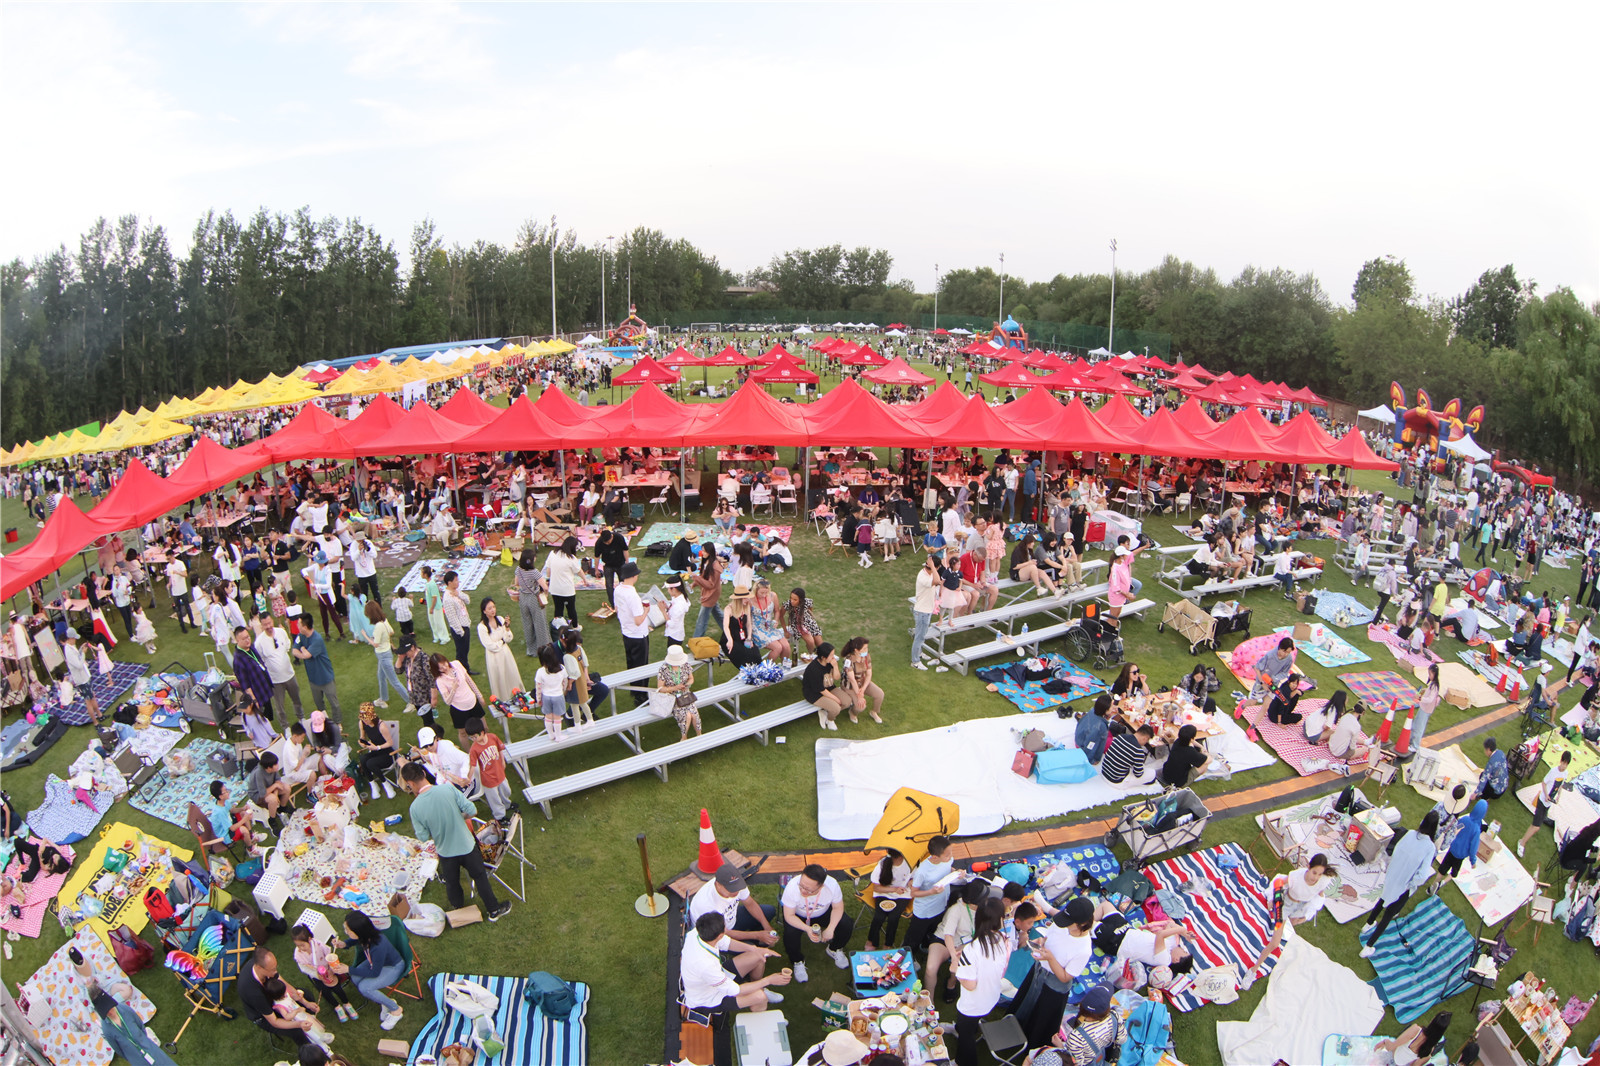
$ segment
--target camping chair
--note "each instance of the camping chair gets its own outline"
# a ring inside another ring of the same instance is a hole
[[[980,1021],[979,1026],[981,1039],[988,1045],[990,1053],[997,1061],[1005,1063],[1009,1066],[1020,1066],[1030,1049],[1027,1038],[1014,1014],[1006,1014],[997,1019]]]
[[[480,849],[490,876],[520,901],[526,901],[526,871],[529,866],[538,869],[527,859],[521,812],[513,811],[503,827],[500,843],[492,845],[480,843]],[[516,861],[516,869],[519,879],[518,886],[513,887],[500,872],[508,858]]]
[[[1288,860],[1292,866],[1298,866],[1300,860],[1303,856],[1304,847],[1291,839],[1284,822],[1282,812],[1274,812],[1263,815],[1261,830],[1245,851],[1255,860],[1255,848],[1264,838],[1273,852],[1274,861],[1270,865],[1262,865],[1263,872],[1274,873],[1281,861]]]
[[[786,512],[794,514],[798,514],[799,503],[795,488],[791,485],[779,485],[776,491],[776,513],[781,514]]]
[[[1192,514],[1192,509],[1193,495],[1189,492],[1185,492],[1177,495],[1173,501],[1172,512],[1175,516],[1180,510],[1184,512],[1186,516]]]
[[[113,760],[113,764],[123,775],[128,784],[130,795],[151,799],[166,785],[167,779],[161,775],[148,796],[143,795],[144,787],[157,779],[161,768],[160,761],[146,762],[129,747],[117,753]]]
[[[1542,867],[1536,865],[1533,875],[1535,891],[1528,901],[1528,910],[1526,916],[1510,932],[1514,936],[1531,922],[1541,925],[1554,923],[1554,899],[1543,894],[1542,890],[1548,888],[1550,884],[1540,880]],[[1535,928],[1534,946],[1536,947],[1541,928]]]
[[[424,998],[420,983],[421,959],[412,945],[409,932],[403,923],[401,915],[392,913],[388,925],[381,930],[384,936],[397,951],[408,968],[406,973],[385,991],[392,995],[398,995],[417,1000]],[[407,976],[413,979],[415,994],[404,989],[403,985]]]
[[[629,504],[629,511],[630,519],[635,526],[642,526],[645,515],[645,504]]]
[[[236,849],[238,842],[230,838],[217,837],[208,817],[195,802],[190,801],[186,816],[186,825],[195,837],[199,853],[203,856],[227,854],[237,863],[240,857]]]
[[[237,980],[243,967],[251,964],[255,943],[244,926],[225,919],[219,912],[212,912],[204,926],[218,925],[222,926],[222,950],[210,963],[204,976],[197,979],[178,970],[170,970],[179,982],[185,998],[191,1006],[191,1012],[167,1047],[175,1047],[196,1015],[202,1012],[213,1014],[225,1020],[232,1020],[238,1015],[223,1004],[229,989]]]
[[[1396,756],[1393,752],[1383,749],[1375,743],[1372,747],[1365,769],[1363,784],[1376,780],[1379,784],[1379,802],[1381,803],[1389,786],[1394,782],[1397,776],[1397,767],[1394,761]]]

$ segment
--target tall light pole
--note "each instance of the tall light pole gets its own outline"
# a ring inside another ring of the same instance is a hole
[[[603,240],[600,251],[601,265],[601,330],[603,338],[607,328],[607,322],[605,306],[606,276],[607,272],[606,266],[607,254],[610,243],[615,237],[609,234]]]
[[[941,281],[938,264],[936,262],[935,267],[935,295],[934,318],[933,327],[936,335],[938,327],[937,319],[939,290],[941,286]]]
[[[1002,324],[1004,321],[1004,281],[1005,283],[1004,253],[1001,252],[999,258],[1001,268],[1000,289],[1000,310],[999,319]]]
[[[551,291],[552,340],[558,335],[557,324],[556,299],[556,284],[555,259],[557,235],[556,222],[556,216],[552,215],[550,231],[550,257]]]
[[[1111,288],[1110,324],[1108,328],[1108,338],[1107,347],[1114,355],[1114,326],[1116,269],[1115,265],[1117,246],[1117,242],[1115,238],[1109,240],[1112,259]]]

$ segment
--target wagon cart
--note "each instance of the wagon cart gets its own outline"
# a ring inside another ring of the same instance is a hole
[[[1162,852],[1197,844],[1204,832],[1211,813],[1191,789],[1180,789],[1125,806],[1112,834],[1127,844],[1136,860],[1143,862]]]
[[[1190,645],[1191,655],[1197,655],[1201,647],[1216,647],[1215,631],[1218,620],[1193,601],[1181,598],[1166,605],[1161,620],[1158,624],[1158,632],[1169,626],[1173,627]]]

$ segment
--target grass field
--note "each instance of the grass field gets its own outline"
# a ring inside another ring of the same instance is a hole
[[[763,747],[745,741],[674,766],[668,784],[648,774],[556,802],[552,821],[531,810],[528,846],[539,872],[530,875],[530,897],[498,925],[479,924],[422,945],[427,970],[519,974],[542,968],[593,987],[589,1019],[591,1062],[608,1066],[660,1061],[666,993],[663,980],[665,924],[636,916],[632,904],[642,890],[634,835],[647,832],[657,880],[673,875],[695,859],[698,810],[709,808],[720,845],[747,853],[838,848],[817,835],[813,743],[821,734],[814,720],[802,720],[787,729],[787,743]],[[825,560],[819,537],[796,521],[794,570],[776,581],[805,586],[824,620],[826,637],[838,644],[859,633],[873,638],[878,681],[887,693],[883,725],[842,723],[840,736],[866,738],[919,730],[966,718],[1012,714],[1013,708],[975,677],[910,670],[907,603],[919,557],[861,570],[846,560]],[[1535,948],[1531,927],[1510,938],[1519,950],[1511,970],[1546,976],[1565,996],[1593,994],[1600,969],[1588,947],[1547,929]],[[201,1017],[192,1024],[174,1056],[182,1063],[267,1063],[280,1058],[248,1024]],[[1157,683],[1173,682],[1194,665],[1184,642],[1155,628],[1159,605],[1147,620],[1126,627],[1128,654]],[[1195,1066],[1220,1062],[1212,1027],[1219,1020],[1247,1019],[1265,989],[1263,982],[1232,1005],[1176,1016],[1177,1054]],[[796,1053],[822,1035],[809,999],[847,988],[846,975],[820,958],[813,960],[809,985],[793,987],[784,1008]],[[5,786],[25,811],[37,803],[47,773],[62,773],[91,736],[78,728],[34,766],[5,776]],[[116,658],[198,666],[211,641],[178,636],[165,603],[151,615],[162,635],[155,657],[124,641]],[[329,642],[346,711],[377,694],[372,657],[365,648]],[[161,1008],[152,1026],[164,1040],[173,1036],[188,1011],[170,974],[154,968],[136,982]],[[540,759],[536,772],[554,778],[625,755],[618,744],[602,740]],[[359,1023],[338,1025],[336,1048],[358,1063],[377,1063],[378,1011],[369,1003]],[[1372,967],[1358,959],[1354,928],[1324,920],[1305,934],[1366,979]],[[60,928],[48,920],[41,940],[17,942],[4,976],[14,986],[63,941]],[[1250,594],[1256,635],[1298,618],[1275,589]],[[602,672],[623,666],[622,648],[614,624],[586,628],[588,653]],[[1197,786],[1203,797],[1289,777],[1293,772],[1279,761],[1270,767]],[[1209,824],[1203,843],[1250,842],[1257,830],[1249,819],[1217,816]],[[1491,808],[1507,837],[1519,837],[1530,822],[1526,810],[1508,797]],[[1406,786],[1395,786],[1387,795],[1413,825],[1430,804]],[[123,806],[111,815],[181,844],[182,832]],[[1577,571],[1546,569],[1532,587],[1574,592]],[[16,500],[6,500],[0,526],[19,526],[24,544],[36,530]],[[407,1014],[393,1036],[414,1037],[431,1008],[406,1000]],[[1457,998],[1449,1042],[1454,1049],[1469,1036],[1468,999]],[[796,698],[794,687],[746,699],[746,711],[765,710]],[[1552,864],[1555,846],[1547,830],[1530,845],[1527,864]],[[1391,656],[1348,629],[1342,635],[1374,656],[1376,670],[1386,668]],[[1170,597],[1154,581],[1154,563],[1144,562],[1137,573],[1157,604]],[[1110,820],[1115,811],[1101,809],[1030,827]],[[1434,731],[1476,714],[1444,705],[1434,717]],[[1326,694],[1338,687],[1334,672],[1301,659]],[[1584,1048],[1600,1031],[1600,1011],[1579,1027],[1574,1043]],[[1469,906],[1452,885],[1441,896],[1474,927]],[[675,728],[670,721],[647,728],[646,744],[663,744]],[[511,572],[498,567],[478,594],[502,592]],[[1145,527],[1158,541],[1173,543],[1171,523],[1154,518]],[[369,806],[374,817],[405,810],[403,797]],[[1349,591],[1344,574],[1330,568],[1322,588]],[[1357,474],[1367,488],[1393,487],[1384,474]],[[1514,722],[1492,731],[1506,747],[1519,736]],[[581,593],[580,610],[594,610],[600,593]],[[431,885],[424,898],[443,904],[442,887]],[[757,897],[775,903],[776,887],[760,886]],[[1310,549],[1330,558],[1336,546],[1326,541]],[[416,734],[414,718],[401,724],[407,741]],[[517,722],[514,735],[528,735],[533,723]],[[518,656],[527,681],[534,667]],[[1392,1016],[1379,1031],[1397,1032]],[[665,650],[657,636],[652,657]],[[380,581],[401,575],[380,570]]]

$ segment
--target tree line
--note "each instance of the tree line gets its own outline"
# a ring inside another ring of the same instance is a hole
[[[185,259],[176,259],[166,232],[133,216],[95,222],[76,247],[0,266],[0,440],[6,446],[147,405],[316,361],[370,353],[401,344],[550,333],[552,265],[557,330],[591,329],[604,319],[614,324],[627,313],[628,292],[646,320],[718,309],[809,308],[823,315],[850,310],[910,320],[933,313],[990,317],[999,314],[1002,278],[991,266],[951,270],[939,276],[937,295],[894,275],[894,257],[884,249],[838,245],[786,251],[739,277],[687,240],[642,227],[618,238],[585,242],[555,222],[528,221],[508,246],[486,241],[446,246],[426,218],[411,231],[405,270],[392,243],[358,220],[317,219],[304,207],[288,215],[261,210],[247,220],[210,212],[195,225]],[[1116,275],[1116,328],[1169,333],[1172,353],[1188,362],[1303,385],[1363,407],[1387,401],[1389,381],[1428,390],[1437,406],[1453,398],[1487,407],[1482,443],[1555,472],[1590,479],[1600,462],[1600,307],[1584,305],[1566,288],[1542,297],[1508,265],[1486,271],[1465,293],[1449,298],[1420,296],[1403,259],[1379,258],[1364,264],[1352,286],[1349,306],[1338,304],[1313,274],[1250,266],[1231,280],[1171,255],[1151,270]],[[1107,274],[1057,275],[1046,282],[1004,277],[1005,313],[1017,318],[1106,328],[1111,317],[1112,279]],[[730,298],[728,287],[741,281],[756,292]]]

